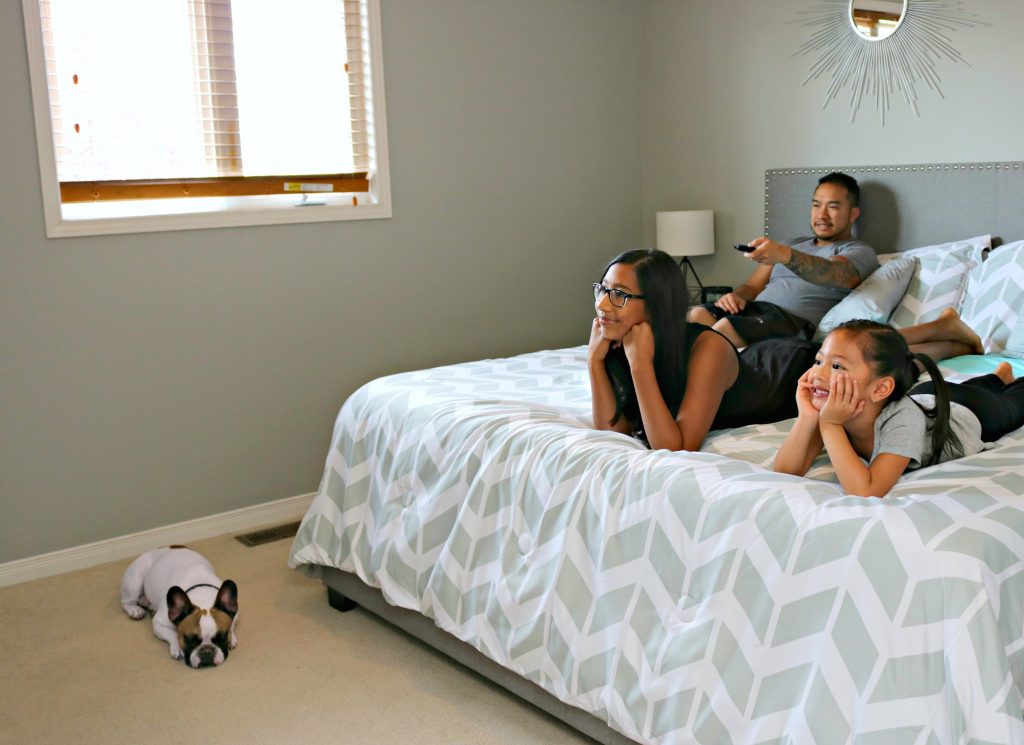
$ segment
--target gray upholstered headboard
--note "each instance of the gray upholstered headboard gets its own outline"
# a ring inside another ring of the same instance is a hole
[[[832,171],[841,171],[856,177],[861,187],[861,215],[855,227],[855,235],[873,246],[878,253],[889,253],[986,234],[993,235],[993,245],[1024,239],[1024,162],[1009,162],[771,169],[765,172],[765,234],[777,240],[809,235],[810,201],[819,178]]]

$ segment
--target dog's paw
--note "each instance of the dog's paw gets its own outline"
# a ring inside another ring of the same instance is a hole
[[[170,655],[172,659],[178,660],[183,657],[183,653],[180,647],[173,643],[170,647]]]
[[[147,612],[144,608],[136,604],[134,605],[126,605],[122,606],[126,614],[133,620],[140,620],[146,616]]]

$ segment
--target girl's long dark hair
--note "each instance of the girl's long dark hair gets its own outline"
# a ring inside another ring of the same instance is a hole
[[[951,419],[949,389],[935,362],[926,354],[911,352],[904,338],[891,326],[867,320],[852,320],[837,326],[834,330],[844,330],[858,346],[877,376],[892,376],[896,385],[888,400],[896,401],[904,397],[916,383],[919,372],[916,363],[920,363],[934,384],[935,408],[929,409],[911,399],[929,418],[933,419],[931,453],[924,466],[932,465],[939,462],[944,449],[954,458],[963,455],[963,445],[951,427]]]
[[[688,356],[686,315],[688,311],[688,294],[684,277],[675,260],[664,252],[654,249],[636,249],[622,253],[607,264],[601,275],[602,280],[613,265],[620,263],[633,266],[636,273],[639,293],[643,295],[654,338],[654,371],[662,397],[673,416],[677,413],[685,391]],[[616,412],[610,424],[615,424],[623,415],[633,425],[639,435],[643,436],[638,400],[624,349],[620,347],[610,351],[605,360],[616,401]]]

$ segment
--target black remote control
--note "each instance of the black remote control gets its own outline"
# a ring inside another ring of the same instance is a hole
[[[745,244],[734,244],[733,248],[741,252],[748,253],[754,251],[756,248]]]

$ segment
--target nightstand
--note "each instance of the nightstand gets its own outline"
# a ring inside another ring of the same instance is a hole
[[[716,301],[724,295],[732,291],[733,288],[729,286],[704,286],[700,291],[701,303],[712,303]]]

